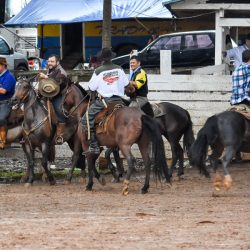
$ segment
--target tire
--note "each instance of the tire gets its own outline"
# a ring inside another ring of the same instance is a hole
[[[21,71],[28,71],[27,67],[24,65],[18,65],[16,69],[16,70]]]

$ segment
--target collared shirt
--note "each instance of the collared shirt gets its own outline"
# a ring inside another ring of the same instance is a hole
[[[243,51],[248,50],[246,49],[250,49],[245,45],[246,44],[239,46],[235,48],[233,48],[227,51],[227,56],[229,59],[232,58],[234,59],[234,68],[237,69],[242,63],[242,55]]]
[[[125,95],[124,89],[129,83],[126,75],[121,67],[110,62],[111,63],[105,63],[101,66],[96,69],[91,78],[88,86],[91,91],[97,91],[101,96],[106,97],[110,97],[114,95],[122,97]]]
[[[243,100],[247,100],[250,101],[250,65],[244,63],[241,65],[233,72],[232,77],[232,94],[231,99],[230,101],[232,105],[237,104],[243,101]]]
[[[15,91],[16,80],[12,74],[9,70],[7,70],[2,74],[0,76],[0,88],[2,88],[6,90],[7,92],[4,94],[0,94],[0,101],[10,99],[13,95]]]

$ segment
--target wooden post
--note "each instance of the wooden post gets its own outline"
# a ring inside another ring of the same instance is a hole
[[[221,19],[224,15],[224,10],[220,10],[216,12],[216,20],[215,27],[216,25],[215,40],[215,65],[220,65],[222,62],[222,57],[223,43],[222,32],[223,34],[222,26],[220,26],[220,17]]]
[[[171,54],[171,50],[161,50],[160,53],[160,74],[163,75],[171,75],[172,71]]]

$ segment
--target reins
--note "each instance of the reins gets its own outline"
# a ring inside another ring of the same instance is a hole
[[[64,105],[67,95],[73,90],[68,88],[67,91],[64,96],[62,103],[62,111],[65,117],[68,118],[76,111],[83,102],[89,95],[89,93],[81,99],[81,101],[75,106],[69,111],[71,112],[69,112],[64,109]]]

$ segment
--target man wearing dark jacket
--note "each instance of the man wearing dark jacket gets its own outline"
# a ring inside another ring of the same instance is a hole
[[[60,90],[58,94],[54,97],[51,100],[52,103],[54,107],[58,121],[56,135],[55,143],[58,144],[62,144],[63,142],[63,138],[65,127],[66,119],[62,112],[61,104],[62,100],[62,91],[66,88],[68,81],[67,73],[65,71],[60,64],[58,55],[50,55],[48,59],[48,70],[46,74],[42,73],[39,73],[39,78],[41,79],[45,79],[50,78],[56,81],[56,83],[60,86]]]

